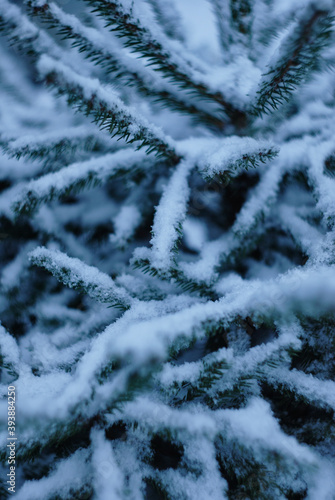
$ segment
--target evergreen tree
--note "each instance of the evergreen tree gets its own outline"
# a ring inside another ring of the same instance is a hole
[[[253,499],[328,500],[335,499],[335,336],[335,147],[334,0],[181,0],[56,0],[0,0],[0,131],[1,161],[0,200],[1,276],[0,317],[2,498],[12,495],[8,488],[8,386],[16,387],[16,500]],[[201,13],[192,21],[193,9]]]

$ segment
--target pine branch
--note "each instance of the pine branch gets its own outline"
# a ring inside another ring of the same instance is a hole
[[[319,59],[323,50],[330,43],[334,19],[329,12],[318,9],[312,6],[308,6],[303,11],[302,15],[294,22],[289,31],[282,41],[280,46],[269,65],[269,71],[263,75],[263,79],[260,83],[256,101],[252,112],[257,115],[271,112],[271,110],[276,109],[286,101],[288,101],[295,89],[300,84],[314,71],[319,67],[320,63]]]
[[[127,9],[118,1],[96,0],[86,0],[93,8],[93,12],[99,16],[104,18],[107,27],[114,31],[119,38],[125,39],[124,46],[130,48],[135,52],[140,52],[158,72],[159,71],[172,82],[176,84],[180,87],[203,99],[209,100],[220,105],[233,123],[241,123],[245,122],[245,116],[244,112],[236,108],[218,91],[214,92],[208,89],[202,81],[195,82],[181,69],[184,65],[165,47],[153,37],[148,28],[141,25],[139,21],[132,14],[131,9]]]
[[[18,215],[33,213],[41,204],[72,194],[98,186],[110,179],[122,176],[136,176],[139,172],[143,172],[148,165],[152,165],[152,161],[146,158],[145,153],[139,152],[129,149],[123,150],[100,157],[91,159],[85,162],[79,162],[63,168],[56,172],[47,174],[35,180],[29,182],[21,192],[19,197],[13,202],[13,210]]]
[[[67,95],[68,103],[87,115],[93,115],[94,121],[102,129],[106,129],[113,137],[117,136],[123,139],[128,143],[138,143],[137,150],[145,146],[147,154],[154,152],[157,157],[164,157],[174,164],[180,160],[169,141],[159,129],[151,125],[133,110],[124,105],[115,93],[102,87],[97,80],[80,76],[64,65],[44,55],[39,62],[39,70],[43,75],[48,86],[55,88],[58,95]]]
[[[135,60],[125,56],[121,56],[120,51],[114,50],[111,45],[106,45],[106,40],[97,30],[85,26],[75,17],[64,12],[55,3],[45,3],[41,6],[39,0],[33,0],[28,4],[33,15],[37,15],[47,24],[49,28],[56,29],[58,34],[64,39],[72,40],[72,46],[78,49],[85,57],[101,67],[116,81],[123,80],[128,86],[135,86],[140,93],[147,97],[151,97],[158,103],[182,114],[186,114],[197,123],[203,123],[215,130],[221,130],[225,127],[223,121],[218,117],[200,108],[194,104],[187,102],[187,96],[183,99],[172,92],[168,85],[151,74],[149,70]]]
[[[108,303],[115,307],[125,310],[129,308],[132,302],[131,297],[122,289],[116,286],[114,282],[109,276],[86,264],[78,259],[69,257],[65,254],[59,251],[48,250],[42,247],[37,247],[30,255],[30,260],[33,264],[46,269],[62,283],[81,292],[102,303]]]

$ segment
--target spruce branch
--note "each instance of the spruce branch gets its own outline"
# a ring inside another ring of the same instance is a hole
[[[37,137],[29,135],[16,138],[12,138],[0,137],[0,146],[5,154],[12,158],[20,159],[25,158],[32,161],[38,161],[42,162],[44,167],[54,167],[56,163],[64,160],[71,161],[71,159],[80,157],[82,155],[96,150],[105,151],[111,147],[109,138],[99,133],[95,133],[86,126],[80,127],[70,128],[60,133],[48,133],[41,134]]]
[[[84,162],[78,162],[63,168],[56,172],[47,174],[39,178],[28,183],[13,204],[13,210],[17,215],[28,214],[32,213],[43,203],[49,202],[55,199],[77,193],[83,190],[87,190],[96,186],[100,185],[109,179],[124,176],[135,176],[140,172],[145,172],[146,167],[154,162],[147,158],[144,152],[136,152],[131,149],[126,149]]]
[[[335,409],[334,354],[335,267],[334,194],[335,188],[333,75],[319,62],[321,41],[334,0],[299,0],[298,5],[280,0],[212,0],[225,53],[221,58],[211,39],[189,38],[189,29],[203,30],[214,18],[205,16],[205,0],[193,5],[199,15],[189,22],[187,8],[171,0],[89,0],[85,3],[24,0],[22,8],[3,0],[0,5],[3,31],[15,50],[0,46],[0,139],[2,179],[0,183],[0,253],[3,265],[0,275],[0,349],[3,389],[16,378],[20,434],[16,456],[20,463],[34,460],[20,471],[18,498],[116,497],[122,499],[155,495],[152,484],[158,487],[156,496],[223,499],[333,498],[333,413]],[[257,85],[265,56],[279,46],[267,69],[279,71],[260,77],[269,92],[263,105],[271,108],[272,99],[289,98],[298,79],[300,84],[314,71],[314,79],[285,111],[251,123],[242,111],[256,109],[260,94],[247,106],[245,95]],[[103,133],[48,92],[35,79],[35,62],[43,75],[71,104],[106,129]],[[187,30],[180,38],[171,21],[180,9]],[[330,36],[325,34],[326,61],[335,60]],[[187,120],[164,110],[158,115],[155,103],[187,115]],[[41,268],[28,283],[28,253],[32,264]],[[229,112],[219,99],[226,98],[241,115]],[[12,206],[18,215],[39,211],[30,218],[13,217]],[[4,463],[8,457],[4,438],[0,454]],[[119,86],[124,102],[106,81]],[[104,19],[112,30],[99,31]],[[95,185],[96,190],[72,196]],[[92,266],[100,263],[105,273]]]
[[[125,310],[129,308],[132,302],[132,298],[124,290],[117,286],[111,278],[106,274],[101,272],[96,268],[87,265],[79,259],[69,257],[65,254],[59,251],[50,250],[43,247],[39,247],[29,254],[31,263],[47,270],[62,283],[83,293],[100,302],[110,304],[115,307]]]
[[[44,55],[39,62],[39,68],[47,85],[55,89],[58,95],[66,95],[69,104],[85,114],[86,116],[93,115],[95,123],[102,129],[106,129],[113,137],[117,136],[123,139],[128,143],[137,143],[137,150],[145,146],[147,154],[154,152],[157,157],[164,157],[174,165],[180,160],[169,141],[159,129],[149,124],[146,119],[141,117],[133,110],[124,105],[115,93],[102,87],[98,81],[79,75],[63,64]]]
[[[173,403],[179,405],[187,401],[192,401],[196,399],[205,397],[208,392],[215,383],[222,378],[225,372],[229,368],[229,364],[224,360],[216,361],[218,360],[213,360],[210,362],[204,362],[202,369],[197,380],[182,387],[187,391],[184,397],[181,399],[174,398]]]
[[[188,181],[189,176],[194,166],[193,161],[182,161],[177,167],[172,174],[156,209],[152,230],[152,237],[150,242],[152,246],[150,253],[150,257],[153,267],[160,269],[164,271],[170,268],[173,260],[173,254],[175,254],[178,248],[178,243],[181,239],[182,235],[182,223],[186,216],[190,191]]]
[[[232,136],[222,140],[222,145],[216,151],[207,153],[202,156],[198,163],[199,168],[205,178],[209,181],[214,178],[218,179],[222,182],[225,182],[231,178],[238,175],[242,169],[247,171],[251,168],[256,168],[260,165],[272,160],[277,156],[279,152],[278,148],[265,143],[260,142],[248,137],[238,137]]]
[[[280,365],[273,370],[264,368],[263,371],[264,380],[281,393],[289,392],[296,400],[305,402],[308,405],[313,405],[330,410],[335,411],[335,397],[334,399],[335,383],[331,380],[322,380],[312,375],[311,373],[307,374],[300,370],[293,369],[291,370],[284,370]]]
[[[202,282],[212,285],[216,282],[219,276],[218,272],[229,269],[236,262],[244,256],[249,255],[254,250],[265,231],[265,227],[262,223],[264,219],[270,212],[272,206],[277,199],[285,175],[291,164],[285,156],[274,161],[262,175],[258,185],[250,191],[249,197],[237,215],[233,225],[229,231],[216,239],[205,244],[202,250],[198,261],[191,264],[183,263],[181,267],[184,274],[189,280],[197,282]]]
[[[0,4],[0,30],[8,39],[11,45],[18,49],[20,51],[36,59],[42,54],[46,52],[53,57],[62,57],[64,55],[53,39],[45,32],[32,23],[19,7],[6,0],[2,0]]]
[[[308,6],[292,25],[287,34],[282,41],[280,46],[269,65],[269,71],[264,74],[257,93],[256,103],[253,107],[252,112],[256,115],[261,115],[270,112],[289,100],[296,87],[300,84],[314,71],[320,66],[320,57],[323,50],[330,43],[333,30],[334,17],[327,11],[319,10],[312,6]]]
[[[200,296],[206,297],[212,300],[216,300],[218,296],[207,283],[201,281],[193,280],[187,277],[177,265],[174,265],[169,268],[164,270],[155,268],[152,264],[149,258],[135,256],[132,260],[133,269],[139,269],[145,274],[170,282],[171,278],[184,292],[195,293],[199,293]]]
[[[152,35],[147,27],[141,25],[140,21],[133,16],[131,10],[123,6],[121,2],[117,1],[101,0],[86,0],[93,8],[93,12],[104,19],[107,27],[114,31],[119,38],[124,39],[124,46],[130,48],[135,52],[141,53],[157,71],[159,71],[173,83],[195,95],[203,99],[209,100],[220,105],[233,123],[245,123],[245,113],[234,106],[218,91],[214,92],[207,88],[206,84],[201,81],[196,82],[188,75],[183,71],[181,62],[176,60],[175,56],[157,40]]]
[[[188,96],[178,96],[167,84],[156,77],[154,79],[149,70],[140,63],[126,56],[121,57],[120,51],[114,50],[112,46],[106,45],[106,39],[94,28],[84,26],[77,18],[64,12],[54,3],[44,3],[42,7],[38,0],[27,2],[33,16],[38,15],[49,28],[56,29],[58,34],[64,39],[71,40],[72,46],[78,49],[85,57],[104,69],[109,76],[116,82],[123,81],[128,85],[137,89],[141,94],[170,109],[189,116],[196,123],[202,123],[216,130],[222,130],[225,125],[221,118],[210,113],[189,101]]]

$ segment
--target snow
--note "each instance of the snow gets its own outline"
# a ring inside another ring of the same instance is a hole
[[[51,496],[60,495],[65,496],[69,495],[74,488],[78,489],[88,484],[91,473],[88,463],[88,450],[80,449],[68,458],[59,461],[54,471],[47,477],[37,480],[26,481],[15,496],[19,500],[36,500],[37,497],[43,500],[48,500]]]
[[[29,148],[31,150],[37,149],[42,146],[47,147],[66,139],[67,140],[85,138],[90,135],[95,135],[103,140],[103,134],[97,134],[96,129],[88,125],[82,125],[77,127],[73,127],[66,129],[53,131],[42,134],[37,137],[34,135],[28,135],[9,140],[9,144],[10,152],[16,153]]]
[[[119,213],[115,217],[113,221],[114,223],[114,233],[110,235],[110,240],[111,242],[121,246],[125,244],[129,238],[131,238],[141,221],[141,214],[139,210],[136,205],[126,205],[128,206],[123,206]]]
[[[55,71],[65,83],[74,87],[78,87],[82,90],[84,99],[89,101],[94,97],[98,99],[101,103],[107,105],[108,109],[118,117],[118,120],[123,120],[130,125],[126,126],[129,136],[129,140],[140,140],[142,135],[152,140],[157,139],[173,148],[173,140],[165,136],[162,130],[148,122],[145,117],[141,117],[134,108],[128,107],[123,103],[115,91],[110,87],[105,87],[100,84],[99,80],[83,76],[74,71],[68,66],[46,55],[42,55],[38,63],[38,69],[41,75],[44,76]]]
[[[4,359],[5,363],[10,363],[15,370],[19,371],[20,363],[19,365],[20,359],[20,353],[19,348],[16,341],[14,337],[7,332],[1,324],[0,327],[0,338],[1,354]]]
[[[94,489],[99,500],[117,500],[122,498],[122,492],[124,487],[122,483],[122,476],[114,455],[111,443],[108,443],[105,438],[103,430],[94,429],[91,433],[91,437],[93,452],[92,464],[94,469]]]
[[[247,446],[252,446],[254,453],[263,448],[269,448],[285,456],[290,456],[294,461],[305,462],[312,465],[316,464],[317,460],[315,456],[308,450],[306,446],[300,445],[295,438],[286,435],[281,429],[277,421],[273,416],[269,404],[258,398],[253,398],[247,407],[238,411],[234,410],[225,410],[217,412],[218,421],[222,415],[222,423],[228,425],[232,434],[241,442]]]
[[[302,396],[311,401],[315,402],[318,406],[328,408],[335,409],[335,399],[334,395],[335,383],[329,380],[321,380],[311,374],[306,374],[295,369],[289,371],[278,368],[270,374],[266,374],[266,379],[272,384],[276,386],[276,384],[282,384],[294,394]]]
[[[183,459],[190,469],[198,471],[195,478],[195,474],[188,473],[188,474],[177,473],[171,469],[161,472],[160,478],[166,485],[170,495],[177,497],[179,491],[186,491],[186,498],[190,500],[197,498],[219,498],[224,500],[228,498],[226,495],[227,491],[227,483],[222,477],[219,471],[216,459],[216,450],[213,443],[202,437],[195,437],[191,440],[186,440],[184,447],[184,455]]]
[[[145,152],[136,152],[132,149],[127,149],[108,154],[99,158],[93,158],[84,162],[75,163],[63,168],[56,172],[47,174],[26,184],[25,188],[21,192],[19,197],[13,201],[16,210],[20,211],[42,201],[47,201],[68,193],[86,183],[93,185],[101,183],[105,181],[109,178],[118,175],[124,175],[136,169],[138,165],[145,165],[149,162],[145,159]]]
[[[156,209],[152,231],[153,236],[151,240],[152,249],[150,258],[152,266],[157,269],[168,270],[172,262],[172,250],[179,237],[178,226],[182,224],[186,214],[188,198],[190,193],[187,181],[190,171],[193,166],[191,162],[181,162],[178,168],[176,169],[162,195],[160,203]]]
[[[16,257],[12,262],[2,269],[1,276],[1,286],[6,290],[10,290],[20,285],[20,281],[26,273],[27,263],[27,257],[28,253],[34,249],[35,245],[33,243],[29,243],[23,247]]]
[[[23,5],[2,0],[0,15],[10,26],[9,41],[35,53],[30,59],[3,45],[0,49],[0,143],[2,148],[0,190],[1,237],[0,312],[1,385],[0,418],[6,428],[8,383],[17,387],[17,421],[20,428],[20,453],[34,456],[34,477],[29,467],[19,465],[16,499],[27,500],[91,495],[94,500],[149,498],[154,483],[171,499],[223,499],[250,495],[250,483],[263,498],[305,497],[312,500],[332,500],[335,487],[332,413],[335,409],[333,315],[335,308],[335,244],[334,75],[323,62],[283,107],[257,119],[250,113],[260,84],[272,76],[262,76],[268,64],[277,65],[287,53],[301,18],[305,22],[315,10],[335,8],[333,0],[254,0],[252,13],[246,17],[252,33],[238,33],[229,2],[198,0],[140,0],[94,1],[94,6],[114,5],[142,30],[144,44],[158,41],[168,75],[133,46],[126,46],[128,39],[104,27],[104,21],[79,2],[32,2],[32,6],[45,7],[59,26],[70,26],[75,38],[63,41]],[[203,99],[204,92],[221,93],[230,104],[247,113],[246,123],[229,120],[215,96]],[[41,85],[53,72],[60,90],[81,95],[72,108]],[[98,127],[105,110],[116,119],[114,132],[128,135],[128,145]],[[167,447],[154,444],[161,439],[179,448],[179,459]],[[324,59],[334,63],[333,32]],[[154,153],[169,150],[168,159],[143,151],[152,144]],[[53,449],[56,437],[68,435],[58,451]],[[301,400],[311,411],[297,417]],[[6,448],[7,430],[0,433],[1,450]],[[194,81],[193,89],[180,88],[185,79]],[[161,467],[160,453],[173,461]],[[71,439],[75,428],[85,440]],[[172,82],[170,76],[176,68],[181,74]],[[94,59],[106,58],[106,68]],[[204,117],[216,119],[216,129]],[[258,164],[252,169],[248,157]]]
[[[223,140],[218,151],[209,153],[206,157],[202,159],[199,166],[203,169],[206,176],[213,177],[217,174],[219,174],[227,170],[232,172],[233,176],[239,161],[243,162],[244,156],[257,157],[261,152],[266,153],[267,150],[271,149],[270,145],[259,143],[254,139],[250,138],[242,138],[232,136]]]
[[[293,23],[288,27],[277,48],[273,53],[267,63],[258,87],[258,91],[252,92],[255,107],[263,113],[263,108],[267,109],[272,98],[283,100],[285,94],[289,94],[294,91],[294,88],[307,78],[313,67],[320,58],[319,54],[323,45],[328,45],[322,37],[326,30],[325,26],[318,25],[318,21],[328,19],[329,27],[332,26],[327,14],[333,7],[333,2],[330,0],[325,0],[319,4],[319,3],[313,0],[306,2],[298,2],[294,9],[295,19]],[[300,44],[300,36],[305,35],[305,43]],[[270,91],[264,89],[267,84],[272,86]]]
[[[172,0],[172,2],[169,0],[149,0],[153,8],[153,11],[157,20],[161,25],[166,35],[172,38],[176,38],[182,41],[184,40],[184,36],[183,31],[180,20],[180,17],[176,11],[177,4]]]
[[[261,179],[257,186],[252,190],[246,202],[238,214],[232,227],[228,233],[224,234],[217,239],[204,244],[201,251],[199,260],[195,263],[182,263],[181,268],[188,278],[211,283],[216,278],[215,269],[222,262],[233,256],[236,249],[242,246],[246,238],[251,232],[256,230],[264,217],[271,213],[271,208],[276,201],[282,180],[286,173],[293,170],[299,170],[305,163],[308,159],[306,148],[310,140],[294,140],[284,143],[279,154],[266,169],[261,172]]]
[[[117,287],[109,276],[101,272],[97,269],[91,266],[85,265],[78,259],[69,257],[65,254],[56,250],[52,250],[42,247],[37,247],[29,256],[32,263],[44,267],[64,283],[73,288],[79,287],[84,289],[91,297],[102,302],[111,302],[115,301],[127,304],[132,300],[125,291]]]
[[[92,44],[93,50],[97,50],[111,59],[110,63],[114,63],[121,73],[128,72],[130,78],[137,74],[149,88],[157,92],[163,91],[167,91],[176,95],[173,86],[169,85],[166,81],[158,76],[156,72],[149,67],[145,67],[131,54],[125,52],[117,39],[113,38],[106,38],[105,33],[98,30],[92,27],[89,27],[82,23],[76,16],[66,13],[52,1],[49,5],[49,10],[54,19],[62,25],[70,26],[72,30],[85,40]]]
[[[200,221],[193,217],[189,217],[183,222],[183,227],[184,239],[187,246],[191,249],[197,252],[201,250],[203,246],[207,239],[207,231],[202,221]]]

